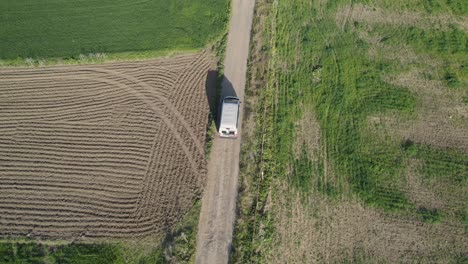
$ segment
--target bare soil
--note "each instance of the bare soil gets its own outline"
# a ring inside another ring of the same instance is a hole
[[[209,108],[206,90],[208,73],[216,64],[208,52],[137,62],[124,62],[99,65],[32,68],[0,69],[0,236],[26,236],[51,239],[142,237],[161,234],[172,227],[190,208],[203,187],[206,171],[204,144]]]

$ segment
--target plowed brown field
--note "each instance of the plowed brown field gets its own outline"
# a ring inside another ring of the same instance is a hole
[[[100,65],[13,69],[0,69],[0,236],[29,236],[45,238],[71,238],[140,237],[159,234],[168,229],[190,208],[195,197],[200,193],[206,172],[204,144],[209,108],[206,90],[208,72],[216,65],[208,52],[183,56],[139,62],[112,63]]]

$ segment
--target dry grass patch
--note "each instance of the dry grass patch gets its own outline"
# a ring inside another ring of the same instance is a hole
[[[272,202],[273,220],[277,232],[273,236],[273,249],[267,251],[267,263],[322,263],[365,262],[372,263],[381,262],[394,263],[411,261],[430,262],[450,262],[465,256],[468,243],[465,232],[457,224],[451,223],[427,224],[415,219],[391,217],[379,211],[363,207],[358,201],[332,201],[314,193],[304,200],[303,196],[292,190],[287,184],[277,182],[276,187],[278,195],[273,195]]]
[[[375,34],[371,36],[369,33],[370,29],[358,31],[359,38],[369,44],[368,56],[372,59],[384,59],[388,61],[396,62],[402,65],[423,65],[432,69],[443,66],[443,61],[425,54],[417,54],[412,48],[407,45],[402,44],[398,45],[388,45],[383,42],[383,37]]]
[[[355,4],[353,5],[346,5],[340,8],[336,14],[335,18],[338,25],[342,26],[349,22],[364,22],[371,25],[376,24],[383,24],[397,26],[412,26],[425,29],[437,28],[441,30],[448,30],[450,24],[455,24],[463,30],[468,31],[468,18],[463,16],[457,17],[453,15],[431,15],[418,12],[401,10],[400,11],[388,10],[375,6],[371,6],[360,4]]]
[[[297,122],[296,135],[296,141],[293,147],[293,151],[297,160],[300,156],[304,148],[312,161],[317,161],[320,157],[320,150],[321,146],[320,135],[320,127],[318,122],[312,109],[304,109],[301,119]]]
[[[422,177],[421,172],[424,162],[420,160],[416,159],[409,159],[406,163],[406,180],[407,184],[406,189],[407,189],[406,193],[408,197],[412,203],[419,207],[432,208],[441,209],[446,207],[446,203],[432,190],[424,183]]]
[[[382,75],[383,80],[391,85],[411,90],[421,102],[416,119],[411,121],[401,119],[393,115],[383,114],[369,118],[369,122],[382,124],[387,128],[397,131],[398,137],[412,140],[419,143],[440,147],[452,147],[468,151],[468,137],[466,132],[468,128],[468,107],[463,100],[467,90],[449,88],[445,82],[435,79],[429,79],[428,75],[441,79],[445,63],[443,59],[423,52],[416,52],[406,44],[391,45],[385,44],[381,36],[368,33],[372,31],[372,23],[377,23],[396,25],[410,21],[414,27],[418,21],[425,21],[429,23],[433,23],[434,18],[424,20],[422,15],[414,12],[403,13],[400,17],[388,11],[359,4],[351,6],[347,6],[337,13],[337,18],[343,16],[343,12],[347,12],[352,21],[365,21],[371,24],[359,29],[353,26],[352,29],[358,33],[359,38],[369,44],[368,56],[374,60],[383,60],[387,62],[395,62],[403,68],[410,68],[406,72],[392,75]],[[405,17],[413,17],[405,21]]]
[[[405,193],[416,208],[429,208],[432,210],[437,210],[442,213],[441,217],[450,224],[454,225],[458,225],[460,224],[452,222],[457,218],[456,214],[465,210],[466,205],[468,186],[465,181],[455,186],[452,182],[445,180],[431,178],[424,175],[423,168],[425,165],[425,161],[417,159],[410,159],[406,161],[406,186],[401,188]]]
[[[468,107],[463,101],[463,90],[454,90],[449,88],[441,81],[424,79],[422,71],[417,70],[403,73],[396,76],[387,76],[383,79],[393,85],[400,87],[406,88],[414,92],[421,101],[421,106],[415,121],[403,121],[397,118],[384,118],[387,127],[394,129],[401,138],[406,138],[418,143],[446,148],[456,148],[461,150],[468,151],[468,135],[466,132],[468,128]]]

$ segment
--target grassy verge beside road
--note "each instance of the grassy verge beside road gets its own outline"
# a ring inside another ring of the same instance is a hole
[[[38,58],[20,58],[4,60],[0,60],[0,67],[36,67],[60,65],[94,64],[101,64],[107,62],[129,61],[144,60],[165,57],[171,57],[179,55],[194,53],[201,51],[203,49],[178,49],[158,50],[138,52],[127,52],[105,53],[97,53],[79,54],[78,56],[66,57]]]
[[[429,260],[454,261],[462,259],[466,241],[461,238],[465,231],[467,210],[464,202],[468,188],[466,132],[468,128],[465,102],[461,99],[466,92],[468,73],[466,69],[467,47],[466,19],[466,9],[461,1],[415,1],[405,6],[398,2],[374,1],[258,1],[257,11],[264,19],[257,19],[256,41],[253,45],[252,80],[247,95],[251,97],[254,132],[246,133],[242,156],[243,164],[240,209],[241,215],[237,225],[234,260],[241,262],[279,262],[298,260],[334,262],[361,262],[415,260]],[[452,242],[444,246],[436,234],[450,237]],[[402,245],[396,246],[389,241],[389,236],[395,236]],[[376,232],[381,242],[369,242]],[[408,247],[413,253],[400,253]],[[262,52],[264,58],[255,62]]]

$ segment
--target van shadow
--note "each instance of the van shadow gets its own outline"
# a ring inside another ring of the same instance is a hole
[[[212,119],[215,122],[217,131],[219,128],[221,108],[222,104],[221,103],[223,99],[227,96],[233,96],[237,97],[235,90],[231,82],[224,75],[220,76],[218,75],[218,71],[214,70],[209,70],[207,75],[206,84],[206,95],[210,110],[209,123]]]
[[[216,106],[217,96],[218,76],[218,71],[214,70],[209,70],[207,74],[206,80],[205,85],[206,83],[206,93],[207,101],[209,105],[210,111],[211,114],[215,114],[217,105]]]
[[[222,78],[221,85],[222,89],[221,94],[221,99],[227,96],[233,96],[237,97],[236,91],[235,90],[231,82],[224,76]]]

